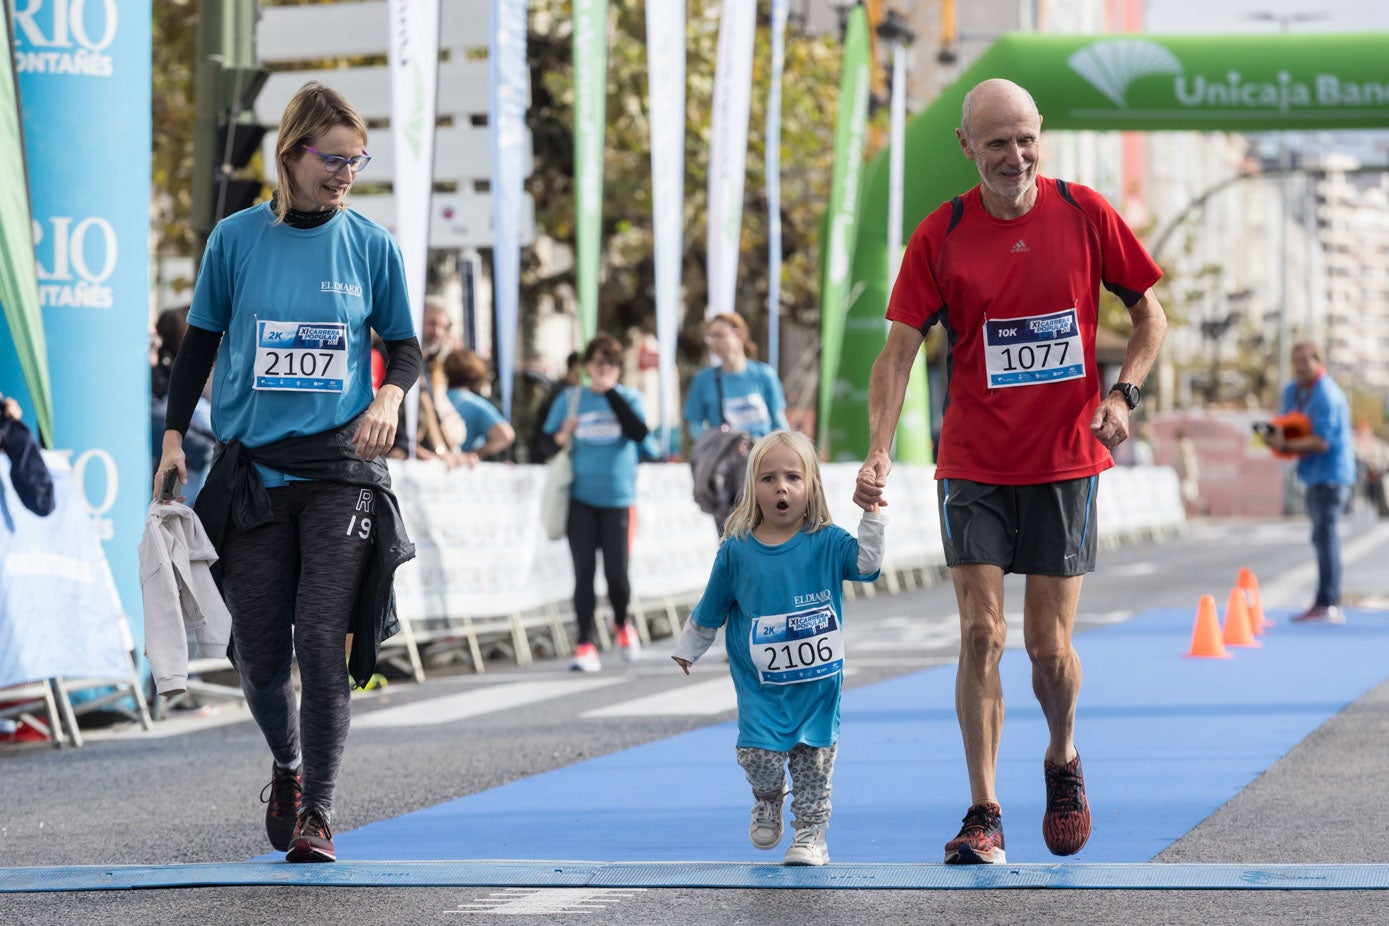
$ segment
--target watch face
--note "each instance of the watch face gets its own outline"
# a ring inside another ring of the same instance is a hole
[[[1131,410],[1137,409],[1141,402],[1141,392],[1138,387],[1127,383],[1115,384],[1111,391],[1118,391],[1123,397],[1127,406]]]

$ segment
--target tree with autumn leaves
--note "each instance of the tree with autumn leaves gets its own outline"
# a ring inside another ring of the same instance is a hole
[[[648,98],[644,3],[610,3],[599,328],[621,334],[636,329],[654,331],[655,311],[649,116],[653,102]],[[819,341],[818,238],[830,180],[841,47],[836,35],[805,35],[794,22],[788,28],[782,103],[781,182],[782,258],[781,313],[785,323],[803,329],[812,343]],[[573,248],[575,228],[571,3],[566,0],[530,0],[528,49],[533,101],[526,116],[534,139],[534,169],[526,185],[534,201],[537,236]],[[167,0],[154,7],[155,66],[154,213],[160,255],[187,255],[193,243],[188,223],[191,201],[197,0]],[[706,208],[712,98],[719,23],[720,0],[687,0],[687,118],[683,268],[683,332],[679,354],[687,375],[704,360],[698,331],[706,302]],[[770,32],[765,9],[761,11],[756,41],[736,310],[748,319],[758,341],[765,336],[768,283],[768,223],[764,169],[764,133],[770,71]],[[522,250],[520,350],[535,327],[527,318],[546,297],[569,300],[576,282],[572,262],[555,262],[564,269],[546,273],[534,249]]]

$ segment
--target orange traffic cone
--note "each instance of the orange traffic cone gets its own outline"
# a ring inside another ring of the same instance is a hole
[[[1255,636],[1262,636],[1272,621],[1265,616],[1262,606],[1258,581],[1250,569],[1243,567],[1239,571],[1238,586],[1244,591],[1249,613],[1251,628]]]
[[[1200,598],[1189,652],[1183,655],[1193,658],[1229,659],[1233,657],[1225,649],[1217,616],[1215,600],[1212,595],[1204,595]]]
[[[1243,590],[1236,587],[1231,589],[1223,632],[1223,642],[1227,646],[1255,648],[1261,646],[1253,637],[1249,615]]]

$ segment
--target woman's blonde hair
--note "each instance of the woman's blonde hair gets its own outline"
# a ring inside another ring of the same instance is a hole
[[[807,483],[807,500],[804,531],[813,533],[832,523],[818,465],[817,454],[813,444],[805,435],[794,431],[774,431],[759,439],[753,446],[748,458],[742,495],[725,525],[725,537],[745,538],[762,522],[763,516],[756,498],[756,485],[757,475],[764,459],[774,449],[784,447],[790,449],[800,457]]]
[[[287,105],[281,118],[276,146],[277,194],[273,199],[276,224],[283,222],[290,208],[291,194],[298,193],[290,166],[304,156],[303,146],[338,126],[348,126],[360,135],[364,148],[368,133],[366,123],[339,92],[317,81],[309,81],[298,90]]]

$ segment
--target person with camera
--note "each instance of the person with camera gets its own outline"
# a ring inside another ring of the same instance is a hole
[[[1305,502],[1311,525],[1311,539],[1318,565],[1318,582],[1313,605],[1291,619],[1295,622],[1344,623],[1344,616],[1340,608],[1341,572],[1338,526],[1353,487],[1356,474],[1349,403],[1342,389],[1326,373],[1319,346],[1312,341],[1302,341],[1293,346],[1291,356],[1293,380],[1284,387],[1279,419],[1283,424],[1264,430],[1265,438],[1273,452],[1297,457],[1297,476],[1306,488]]]

